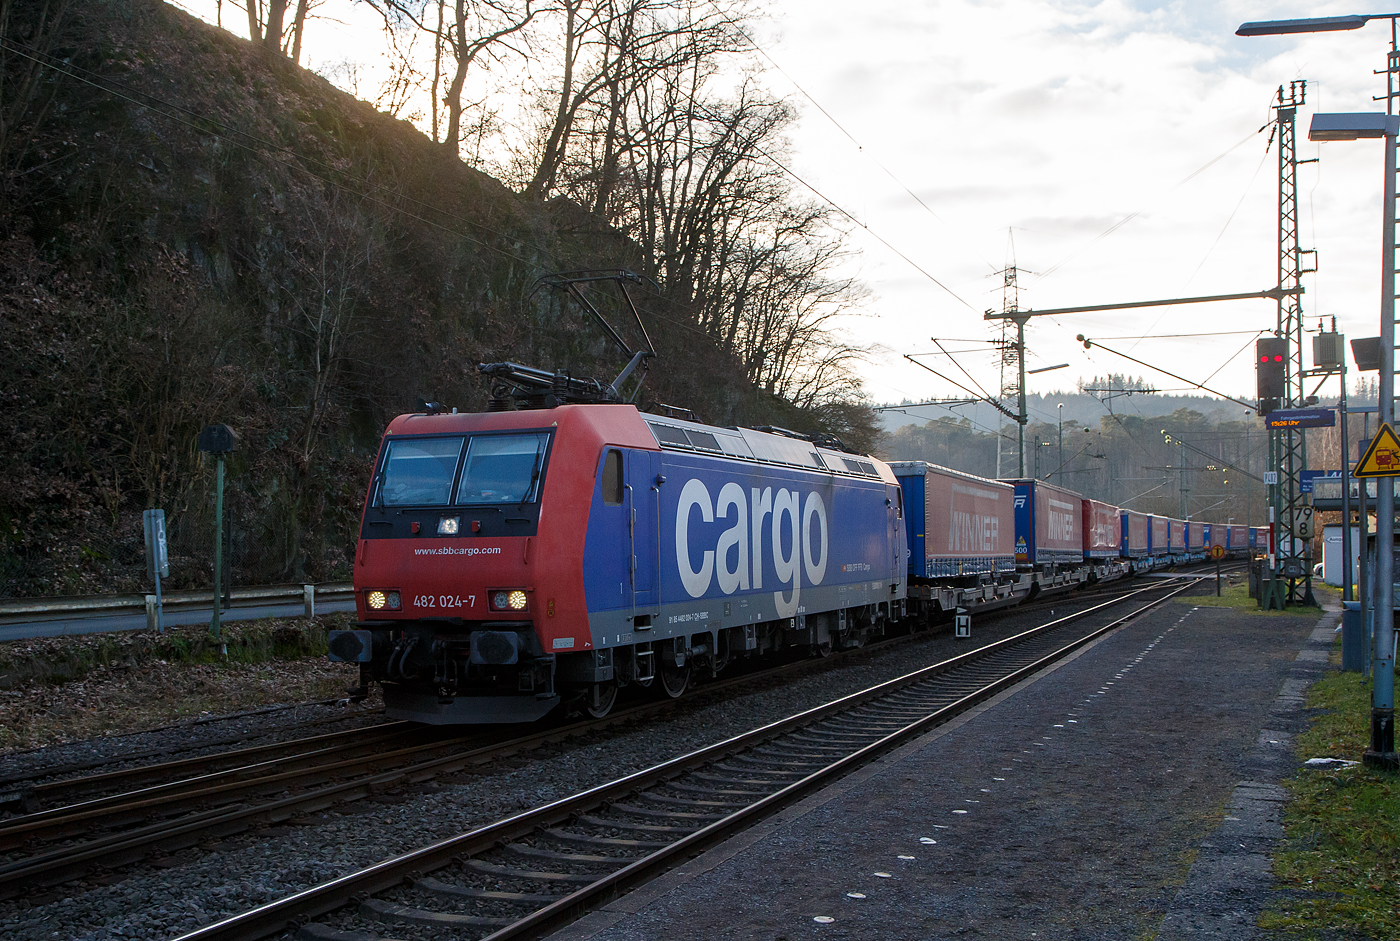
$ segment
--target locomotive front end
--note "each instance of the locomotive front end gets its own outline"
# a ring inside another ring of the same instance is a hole
[[[367,498],[355,560],[354,579],[359,626],[353,631],[331,632],[331,659],[361,662],[362,690],[372,680],[382,684],[387,712],[394,717],[432,723],[535,721],[560,701],[553,687],[552,660],[538,630],[541,615],[553,616],[567,585],[542,584],[536,577],[545,486],[559,431],[547,412],[463,415],[414,415],[397,418],[386,433]]]

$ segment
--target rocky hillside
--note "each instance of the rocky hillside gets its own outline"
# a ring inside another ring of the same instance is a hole
[[[466,410],[482,408],[488,395],[476,364],[505,359],[611,379],[623,363],[599,327],[535,283],[546,272],[591,268],[647,269],[637,248],[563,200],[534,204],[445,153],[408,124],[388,118],[311,73],[154,0],[84,0],[55,28],[28,8],[11,14],[0,59],[6,81],[0,94],[0,431],[7,463],[0,495],[0,596],[144,590],[140,512],[154,505],[168,512],[174,585],[208,585],[212,562],[212,472],[195,449],[197,431],[213,421],[232,425],[243,443],[229,464],[233,575],[238,584],[346,578],[360,503],[380,430],[422,397]],[[693,324],[685,305],[655,290],[636,294],[659,355],[642,397],[692,408],[704,419],[727,424],[773,422],[819,431],[820,420],[746,387],[737,368]],[[870,445],[871,422],[848,414],[845,430]]]

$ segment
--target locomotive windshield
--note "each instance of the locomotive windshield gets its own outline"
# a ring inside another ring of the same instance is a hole
[[[471,438],[455,502],[461,504],[526,503],[536,494],[548,437],[544,434],[498,435]]]
[[[396,439],[389,442],[381,476],[378,501],[382,506],[437,506],[454,504],[502,504],[531,502],[538,493],[548,441],[546,433]],[[453,498],[454,479],[457,487]]]
[[[382,473],[380,489],[380,504],[388,506],[447,505],[465,439],[460,437],[400,439],[390,441]]]

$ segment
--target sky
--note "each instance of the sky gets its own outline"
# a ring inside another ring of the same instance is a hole
[[[1372,22],[1358,31],[1241,39],[1233,31],[1244,21],[1362,13],[1350,3],[1070,0],[770,0],[754,35],[770,92],[790,97],[802,115],[791,135],[791,170],[810,187],[806,195],[831,202],[844,213],[850,251],[841,273],[859,278],[871,294],[841,328],[871,351],[859,370],[873,402],[923,401],[966,394],[904,358],[908,354],[966,385],[973,385],[938,349],[936,336],[981,387],[995,395],[1001,377],[991,342],[1000,331],[983,313],[1003,309],[1003,268],[1016,265],[1022,310],[1261,291],[1277,284],[1277,141],[1269,142],[1277,86],[1308,81],[1297,124],[1298,159],[1298,196],[1302,247],[1316,249],[1317,273],[1304,275],[1303,318],[1311,331],[1323,316],[1351,339],[1378,334],[1383,151],[1379,141],[1314,144],[1305,139],[1313,111],[1380,111],[1389,21]],[[1109,372],[1140,375],[1162,390],[1185,390],[1187,383],[1120,357],[1115,350],[1242,400],[1254,398],[1253,334],[1276,326],[1276,303],[1253,300],[1047,317],[1029,322],[1027,368],[1070,364],[1028,379],[1029,392],[1052,392]],[[376,53],[364,30],[376,25],[363,6],[328,0],[307,33],[305,62],[345,86],[346,72],[329,68],[363,51],[362,94]],[[175,5],[214,21],[216,0],[183,0]],[[246,36],[242,10],[224,3],[224,25]],[[1079,333],[1104,345],[1085,351]],[[1337,393],[1334,379],[1320,393]]]

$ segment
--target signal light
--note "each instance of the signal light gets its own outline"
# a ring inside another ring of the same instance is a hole
[[[1257,393],[1260,403],[1259,412],[1264,414],[1277,409],[1280,401],[1287,398],[1287,372],[1288,342],[1285,338],[1273,337],[1266,337],[1256,340]]]

